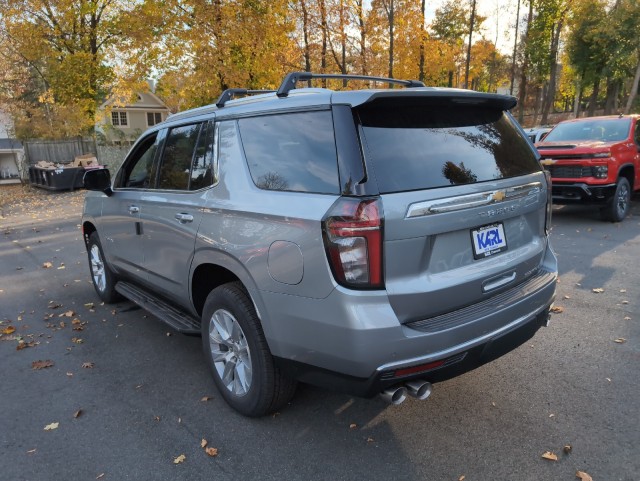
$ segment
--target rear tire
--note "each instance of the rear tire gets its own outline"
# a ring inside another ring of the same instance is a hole
[[[104,302],[109,304],[118,301],[121,297],[115,290],[115,285],[117,282],[117,277],[109,267],[105,261],[103,250],[97,232],[90,233],[87,250],[91,275],[94,287],[98,295]]]
[[[607,205],[601,209],[601,213],[604,220],[612,222],[620,222],[625,218],[630,208],[631,192],[629,181],[624,177],[620,177],[617,182],[616,189],[614,195]]]
[[[246,416],[257,417],[276,411],[288,403],[296,391],[296,382],[282,374],[275,365],[254,307],[246,292],[240,283],[236,282],[220,286],[212,291],[207,298],[204,306],[202,320],[202,334],[204,355],[220,393],[229,405],[237,411]]]

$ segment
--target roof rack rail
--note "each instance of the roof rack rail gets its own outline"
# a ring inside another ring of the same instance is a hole
[[[236,95],[252,95],[266,93],[272,93],[276,90],[251,90],[240,88],[231,88],[225,90],[220,96],[217,101],[215,105],[219,108],[223,108],[228,101],[233,99]]]
[[[277,91],[277,97],[287,97],[290,91],[294,89],[297,82],[304,81],[308,81],[312,79],[335,79],[358,80],[365,80],[370,81],[392,83],[402,85],[408,88],[425,87],[423,82],[416,80],[405,80],[380,77],[345,74],[319,74],[308,72],[292,72],[287,74]]]

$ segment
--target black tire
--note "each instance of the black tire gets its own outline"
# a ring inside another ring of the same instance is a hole
[[[87,248],[91,276],[94,287],[99,297],[106,303],[113,303],[118,301],[121,297],[115,290],[115,285],[117,282],[117,278],[106,263],[102,247],[97,232],[93,232],[89,237]]]
[[[614,195],[607,205],[601,209],[601,213],[604,220],[612,222],[619,222],[623,220],[629,212],[631,197],[631,190],[629,182],[626,177],[620,177],[617,182]]]
[[[219,286],[208,295],[204,306],[202,320],[202,334],[204,355],[220,393],[229,405],[241,414],[252,417],[258,417],[275,411],[287,404],[295,393],[296,385],[295,381],[283,375],[275,365],[254,307],[242,285],[236,282]]]

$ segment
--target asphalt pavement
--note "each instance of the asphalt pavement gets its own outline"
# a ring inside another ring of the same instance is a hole
[[[0,333],[0,481],[141,480],[346,480],[557,481],[561,480],[634,481],[640,478],[640,212],[640,199],[635,198],[630,216],[621,224],[603,223],[593,208],[554,207],[552,241],[560,262],[558,296],[550,327],[541,329],[531,341],[496,361],[450,381],[435,385],[433,394],[426,402],[410,399],[399,406],[389,406],[379,399],[361,399],[302,385],[288,407],[275,415],[257,419],[244,418],[229,408],[217,392],[204,363],[199,338],[181,336],[130,302],[102,306],[92,287],[80,226],[83,192],[56,193],[0,187]],[[576,477],[577,470],[591,477]]]

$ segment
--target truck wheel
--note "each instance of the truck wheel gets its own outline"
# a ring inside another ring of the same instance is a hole
[[[620,222],[625,218],[630,208],[631,190],[629,182],[625,177],[620,177],[617,182],[615,193],[613,197],[606,206],[601,209],[601,212],[604,219],[611,222]]]
[[[219,391],[229,405],[242,414],[247,416],[258,417],[275,411],[288,403],[295,391],[296,385],[295,381],[283,375],[275,365],[258,318],[252,303],[241,284],[236,282],[223,285],[213,290],[207,298],[203,309],[202,332],[204,355]]]
[[[88,246],[88,255],[91,274],[94,287],[100,298],[106,303],[113,303],[119,300],[120,296],[115,290],[115,285],[117,281],[116,275],[114,274],[106,263],[101,245],[97,232],[93,232],[89,237]]]

